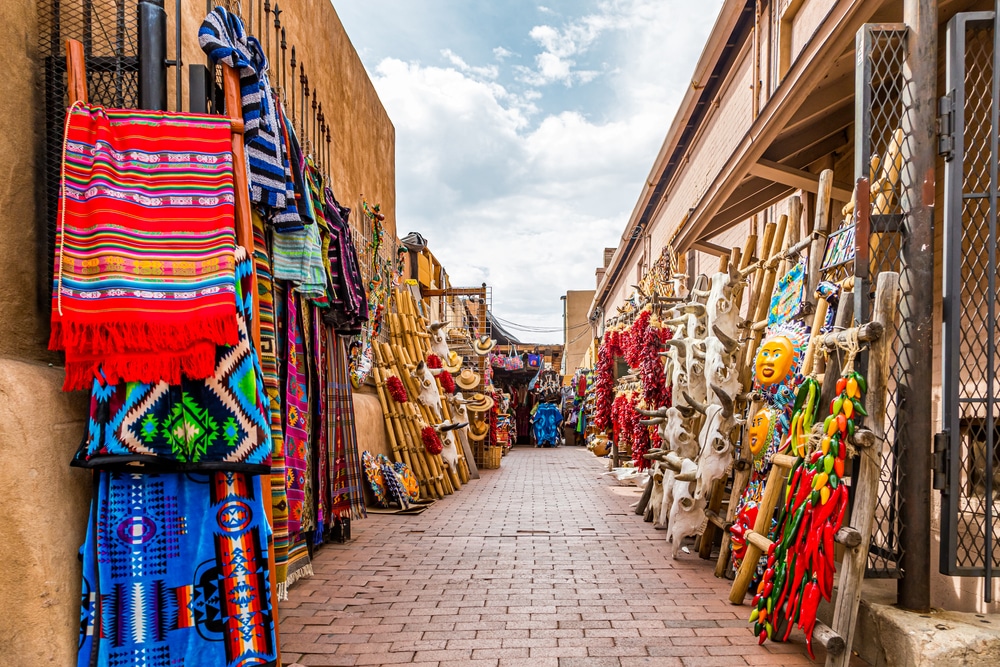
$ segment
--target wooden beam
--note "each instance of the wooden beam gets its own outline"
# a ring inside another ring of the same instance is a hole
[[[819,175],[798,169],[770,160],[762,158],[755,164],[750,167],[749,171],[751,175],[815,194],[819,188]],[[834,186],[831,191],[834,199],[841,201],[851,201],[851,191]]]
[[[693,248],[698,251],[713,255],[729,257],[731,250],[732,249],[723,247],[707,241],[702,240],[694,243]]]

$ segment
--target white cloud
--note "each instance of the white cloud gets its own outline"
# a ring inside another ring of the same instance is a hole
[[[584,83],[587,73],[575,68],[577,57],[602,39],[615,39],[609,70],[615,72],[606,108],[585,114],[574,111],[541,112],[549,105],[550,90],[504,85],[496,65],[474,66],[450,50],[441,51],[445,64],[435,67],[387,57],[372,71],[372,79],[397,131],[397,224],[400,235],[415,229],[424,234],[456,286],[487,282],[493,287],[494,311],[504,319],[535,326],[562,326],[560,296],[570,289],[592,289],[603,248],[616,245],[689,78],[715,13],[704,8],[672,7],[668,15],[659,0],[616,0],[599,5],[599,11],[559,27],[537,26],[530,35],[542,49],[532,74],[553,81]],[[560,340],[560,334],[539,335],[536,342]]]
[[[445,49],[441,51],[443,57],[457,69],[462,72],[473,76],[474,78],[491,80],[496,79],[499,75],[499,70],[497,66],[493,65],[477,67],[470,66],[465,60],[456,54],[450,49]]]
[[[502,61],[515,54],[513,52],[507,49],[502,46],[498,46],[493,49],[493,53],[495,57],[498,61]]]

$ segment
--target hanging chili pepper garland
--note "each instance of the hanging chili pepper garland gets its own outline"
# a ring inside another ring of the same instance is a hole
[[[444,391],[449,394],[454,394],[456,390],[456,386],[453,378],[451,374],[446,371],[441,373],[437,376]]]
[[[616,331],[611,331],[606,333],[599,349],[597,364],[595,370],[596,378],[594,388],[595,397],[594,422],[598,431],[606,431],[612,427],[612,406],[614,399],[614,369],[615,357],[621,355],[620,342],[620,333]]]
[[[424,426],[421,432],[421,436],[427,453],[433,455],[440,454],[443,450],[443,445],[437,432],[432,426]]]
[[[398,403],[407,403],[408,397],[405,387],[400,379],[395,376],[389,376],[386,380],[386,387],[391,397]]]
[[[426,364],[428,368],[433,369],[438,369],[442,368],[442,363],[440,358],[435,354],[427,354]]]
[[[798,625],[806,635],[808,652],[813,659],[812,638],[820,599],[829,600],[832,593],[834,572],[834,535],[841,526],[848,503],[847,487],[842,482],[850,439],[855,433],[855,414],[866,416],[861,397],[867,390],[865,378],[851,369],[836,384],[837,397],[832,400],[829,415],[824,422],[818,447],[805,458],[805,438],[818,396],[818,385],[803,384],[796,399],[797,412],[801,418],[801,429],[790,436],[792,451],[800,454],[790,472],[784,500],[780,508],[773,542],[768,553],[767,566],[752,603],[754,607],[750,620],[761,643],[770,638],[775,641],[787,641],[793,626]]]

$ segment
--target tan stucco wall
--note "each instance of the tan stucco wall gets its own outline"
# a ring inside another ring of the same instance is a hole
[[[4,574],[0,579],[0,600],[4,601],[0,621],[0,665],[32,666],[75,664],[80,607],[80,563],[76,555],[85,535],[91,483],[90,473],[67,465],[83,433],[86,398],[82,393],[66,394],[61,391],[63,371],[37,363],[0,359],[0,458],[4,465],[5,482],[0,486],[0,512],[4,534],[0,542],[0,560],[4,565]]]
[[[564,338],[564,350],[566,375],[572,376],[581,363],[593,338],[593,330],[588,321],[588,311],[595,294],[595,290],[571,290],[566,293],[566,332]]]
[[[47,292],[39,282],[38,267],[45,263],[37,207],[42,198],[39,177],[43,134],[35,4],[0,0],[0,44],[4,45],[5,83],[0,102],[0,156],[5,167],[0,182],[0,455],[7,479],[0,489],[3,538],[0,542],[0,560],[6,567],[0,581],[0,666],[75,665],[79,619],[80,566],[77,554],[84,537],[90,493],[90,474],[67,465],[85,429],[86,394],[64,394],[58,356],[47,351],[48,315],[40,301]],[[360,220],[360,198],[363,193],[372,204],[380,202],[388,233],[395,235],[394,130],[331,4],[326,0],[298,0],[283,6],[288,38],[307,65],[311,88],[318,90],[332,133],[335,160],[330,172],[339,201],[353,209],[352,220]],[[356,422],[360,448],[390,454],[377,396],[364,390],[355,396]],[[203,16],[204,2],[184,2],[185,62],[203,62],[195,37]]]

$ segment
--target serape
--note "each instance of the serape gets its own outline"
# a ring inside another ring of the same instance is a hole
[[[77,106],[68,110],[64,188],[58,212],[50,349],[66,351],[66,390],[89,389],[99,367],[109,383],[124,381],[180,383],[182,377],[204,380],[215,372],[216,345],[236,345],[234,199],[229,121],[223,117]]]
[[[267,528],[259,478],[228,472],[205,474],[136,474],[103,471],[98,473],[83,556],[82,615],[77,667],[220,667],[277,666],[274,619],[268,569]]]
[[[285,483],[288,506],[288,533],[294,536],[302,530],[307,511],[306,504],[306,490],[309,474],[309,389],[306,366],[306,355],[297,296],[293,290],[288,289],[286,301],[287,333],[287,363],[285,401],[284,453],[286,473]]]
[[[243,248],[238,248],[236,305],[239,340],[238,345],[217,347],[215,374],[204,380],[182,380],[179,384],[123,382],[111,385],[100,380],[93,381],[88,430],[72,464],[83,467],[184,471],[191,470],[227,470],[251,473],[270,472],[271,439],[261,369],[250,339],[253,312],[252,297],[252,262]]]
[[[332,466],[331,493],[331,512],[338,519],[360,519],[367,516],[363,495],[364,481],[355,425],[355,417],[345,338],[335,335],[331,329],[326,328],[329,349],[334,352],[328,361],[326,370],[328,399],[332,402],[327,412],[329,420],[334,422],[331,426],[335,444],[335,454]]]

